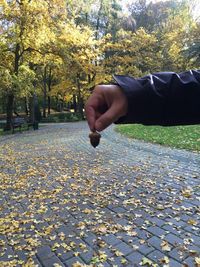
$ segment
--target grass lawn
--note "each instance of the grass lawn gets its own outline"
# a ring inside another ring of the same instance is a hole
[[[138,124],[132,124],[134,125],[127,124],[129,125],[119,125],[116,127],[116,131],[127,136],[131,138],[142,140],[153,143],[155,143],[167,146],[195,151],[200,151],[200,125],[184,126],[163,127],[161,126],[146,126]]]

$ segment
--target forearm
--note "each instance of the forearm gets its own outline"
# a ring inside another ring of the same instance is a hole
[[[200,71],[188,71],[179,74],[166,72],[149,75],[139,79],[135,79],[127,76],[114,75],[114,78],[117,83],[122,89],[128,100],[128,114],[115,123],[140,123],[148,125],[171,125],[200,124]]]

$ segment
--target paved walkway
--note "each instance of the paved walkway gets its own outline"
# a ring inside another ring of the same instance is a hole
[[[95,149],[90,146],[88,136],[89,131],[85,122],[80,123],[54,124],[42,126],[38,131],[30,131],[0,138],[0,266],[41,266],[46,267],[71,266],[75,267],[88,266],[167,266],[174,267],[185,266],[194,267],[200,259],[200,187],[199,183],[200,175],[200,155],[195,153],[167,148],[127,139],[114,132],[112,127],[103,132],[99,147]]]

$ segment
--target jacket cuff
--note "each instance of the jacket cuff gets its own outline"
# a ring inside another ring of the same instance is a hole
[[[128,111],[126,116],[122,117],[115,122],[116,124],[129,123],[139,123],[147,125],[157,124],[164,125],[164,119],[163,108],[164,102],[162,96],[155,92],[153,88],[153,83],[151,82],[151,78],[146,76],[145,78],[136,79],[132,77],[121,75],[113,75],[113,77],[116,82],[120,87],[126,96],[128,101]]]

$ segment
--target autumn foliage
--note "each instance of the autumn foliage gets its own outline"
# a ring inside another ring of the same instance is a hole
[[[162,2],[155,4],[144,1],[135,2],[129,6],[129,12],[125,11],[121,1],[93,0],[88,1],[54,0],[39,1],[35,0],[14,0],[10,1],[0,0],[0,86],[1,112],[6,112],[8,129],[14,111],[24,110],[27,114],[30,112],[34,94],[38,96],[43,110],[43,118],[49,113],[53,104],[66,103],[71,103],[77,113],[83,114],[84,102],[94,85],[105,82],[111,82],[113,73],[133,75],[137,77],[149,73],[160,71],[183,71],[187,69],[199,67],[198,51],[199,43],[199,22],[192,12],[187,1],[179,2],[174,1]]]

